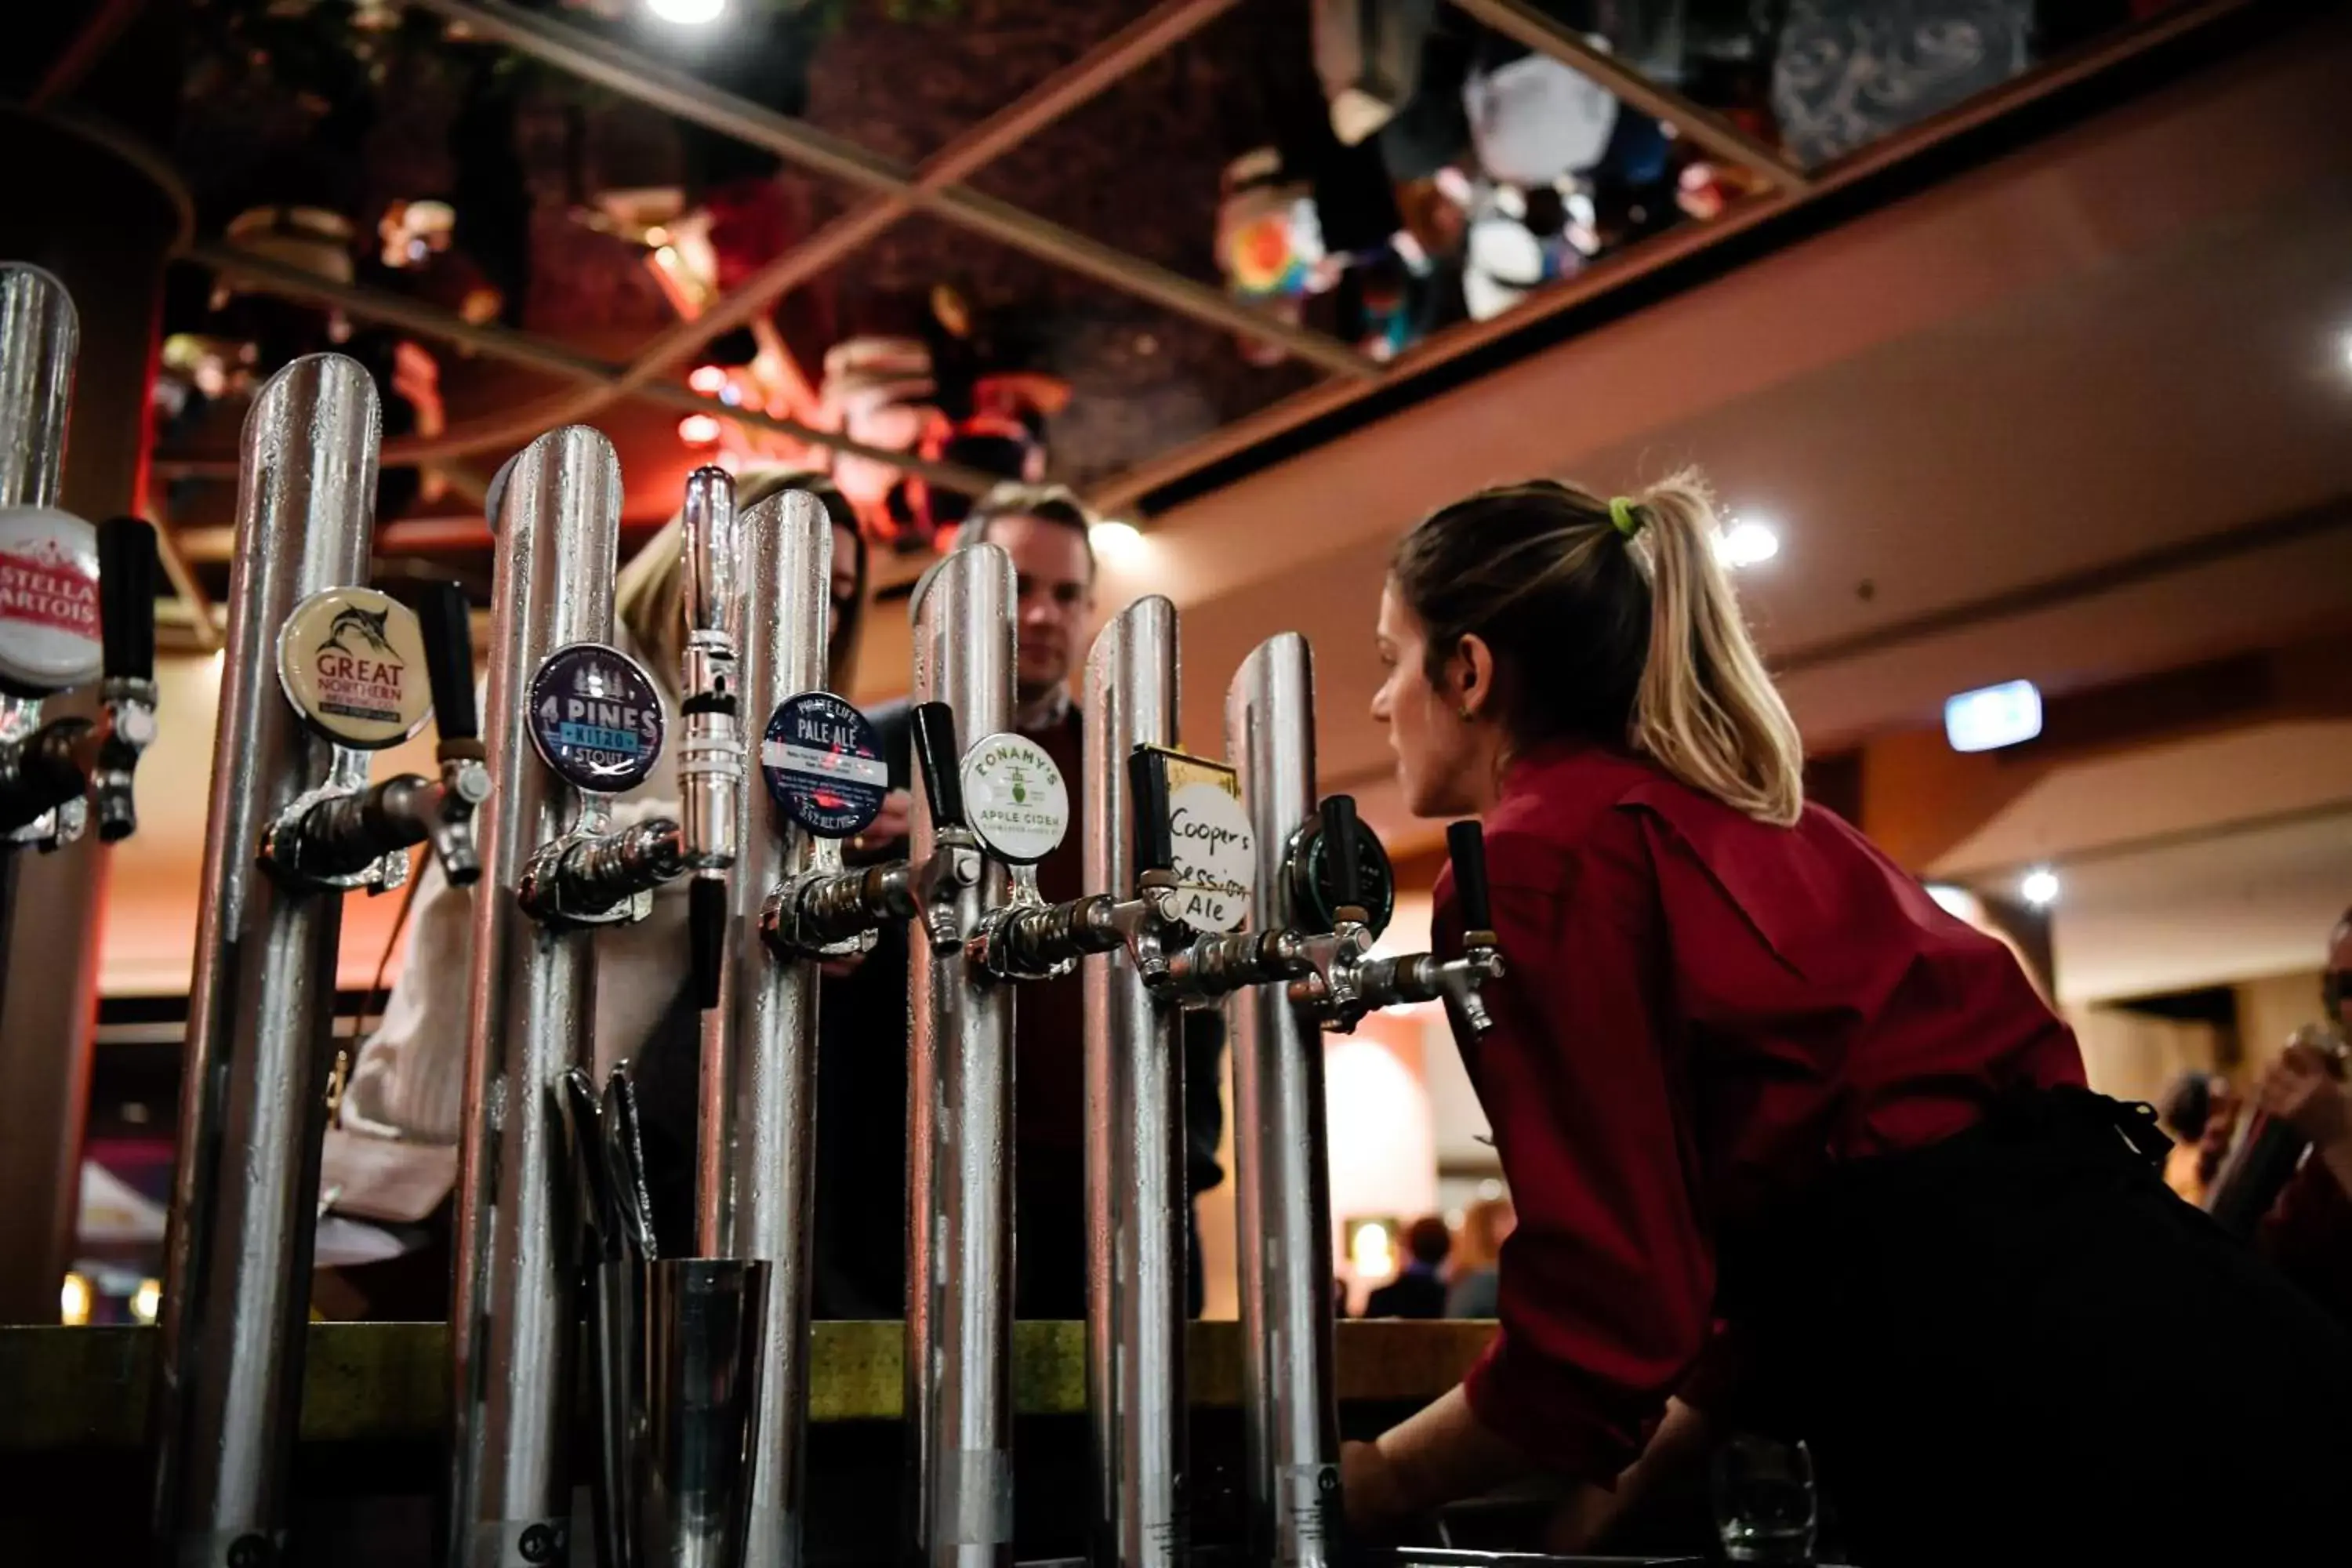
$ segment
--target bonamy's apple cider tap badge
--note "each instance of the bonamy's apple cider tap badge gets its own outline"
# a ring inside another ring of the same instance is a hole
[[[960,770],[968,826],[1000,860],[1015,866],[1037,863],[1062,843],[1070,816],[1067,786],[1053,759],[1036,742],[1015,733],[1001,732],[985,737],[967,750]]]
[[[1177,879],[1178,914],[1187,924],[1201,931],[1232,932],[1246,921],[1256,867],[1255,837],[1240,802],[1237,773],[1232,766],[1156,746],[1141,749],[1161,771],[1166,781],[1172,868]]]

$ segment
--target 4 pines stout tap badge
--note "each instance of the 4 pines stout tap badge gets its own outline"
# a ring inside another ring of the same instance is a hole
[[[619,794],[644,781],[658,759],[664,742],[665,719],[657,689],[643,667],[617,647],[584,641],[559,648],[541,663],[530,682],[529,731],[535,748],[551,769],[576,789],[596,794]]]
[[[1066,784],[1051,756],[1034,742],[1015,733],[1001,732],[982,739],[966,752],[960,770],[968,825],[992,853],[1009,865],[1029,865],[1042,860],[1062,842],[1069,820],[1069,799]]]
[[[301,601],[280,629],[277,649],[278,674],[286,697],[311,729],[340,746],[372,751],[395,745],[418,732],[432,710],[421,626],[414,612],[383,594],[363,587],[326,589]]]
[[[888,774],[873,726],[856,708],[831,692],[809,691],[780,702],[765,727],[760,752],[762,774],[771,795],[794,823],[817,837],[845,838],[862,832],[878,815],[888,787]]]

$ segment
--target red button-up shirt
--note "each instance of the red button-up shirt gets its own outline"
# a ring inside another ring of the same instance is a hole
[[[1494,1027],[1463,1049],[1513,1194],[1519,1223],[1501,1254],[1498,1337],[1465,1384],[1481,1421],[1536,1458],[1579,1475],[1607,1478],[1630,1458],[1707,1341],[1716,1286],[1716,1241],[1727,1229],[1818,1180],[1834,1163],[1932,1142],[1972,1124],[1986,1087],[2084,1082],[2076,1043],[2002,944],[1948,913],[1858,832],[1818,806],[1787,829],[1757,822],[1626,754],[1554,744],[1516,762],[1485,827],[1494,921],[1509,973],[1486,991]],[[1463,925],[1448,876],[1436,891],[1438,949],[1458,952]]]

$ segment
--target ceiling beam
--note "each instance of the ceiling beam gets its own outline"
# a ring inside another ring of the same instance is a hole
[[[501,327],[478,324],[407,297],[333,280],[277,260],[220,244],[198,242],[183,248],[182,258],[279,296],[326,305],[613,394],[758,428],[778,431],[801,440],[890,465],[960,492],[979,495],[1001,481],[1003,476],[866,446],[842,436],[722,402],[667,380],[649,380],[623,388],[623,368],[551,342]],[[450,431],[440,437],[400,439],[383,446],[383,466],[433,463],[498,443],[516,448],[552,426],[569,423],[580,416],[543,406],[503,418],[498,437],[488,442],[478,426]],[[163,477],[234,477],[238,467],[235,458],[201,459],[159,456],[153,468]]]
[[[873,191],[1181,315],[1275,346],[1328,371],[1365,381],[1379,377],[1381,366],[1344,342],[1257,310],[1216,289],[960,185],[922,183],[919,172],[742,98],[719,91],[688,73],[650,61],[602,38],[498,0],[408,0],[465,27],[476,37],[499,43],[674,116],[757,147],[819,174]],[[1034,126],[1009,137],[1005,146],[1018,145]]]
[[[1328,380],[1298,392],[1088,487],[1088,500],[1100,510],[1127,511],[1160,489],[1358,404],[1385,387],[1390,390],[1535,328],[1541,323],[1816,204],[1834,193],[1860,187],[1927,151],[1967,136],[2027,106],[2107,75],[2130,61],[2202,34],[2253,8],[2257,0],[2184,0],[1930,118],[1883,138],[1812,172],[1804,192],[1780,190],[1738,201],[1715,220],[1686,223],[1601,258],[1575,276],[1533,291],[1512,308],[1485,321],[1461,322],[1411,347],[1391,363],[1386,381],[1377,384]]]

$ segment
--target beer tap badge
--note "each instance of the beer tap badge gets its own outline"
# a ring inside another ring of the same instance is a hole
[[[326,589],[301,601],[280,629],[277,649],[278,678],[289,700],[312,729],[338,745],[376,751],[399,743],[419,731],[432,710],[420,622],[413,611],[380,592],[358,586]]]
[[[26,694],[46,695],[96,679],[102,668],[96,531],[87,521],[55,508],[27,506],[0,509],[0,685]]]
[[[635,786],[650,773],[663,748],[665,716],[652,679],[637,662],[615,647],[584,641],[560,648],[544,659],[531,679],[530,694],[530,733],[534,745],[550,768],[575,788],[593,793],[616,794]]]
[[[1229,932],[1241,929],[1247,916],[1255,871],[1255,842],[1249,820],[1240,802],[1237,774],[1232,767],[1156,747],[1150,749],[1167,779],[1172,867],[1177,879],[1178,916],[1197,931]]]
[[[1022,865],[1039,862],[1062,842],[1069,820],[1067,786],[1050,755],[1030,739],[1004,731],[982,739],[966,752],[960,772],[968,824],[992,853],[1008,864]]]
[[[888,787],[888,772],[873,726],[856,707],[830,692],[811,691],[790,698],[778,705],[766,726],[760,752],[761,767],[770,795],[795,824],[819,837],[844,838],[861,833],[878,815]]]

